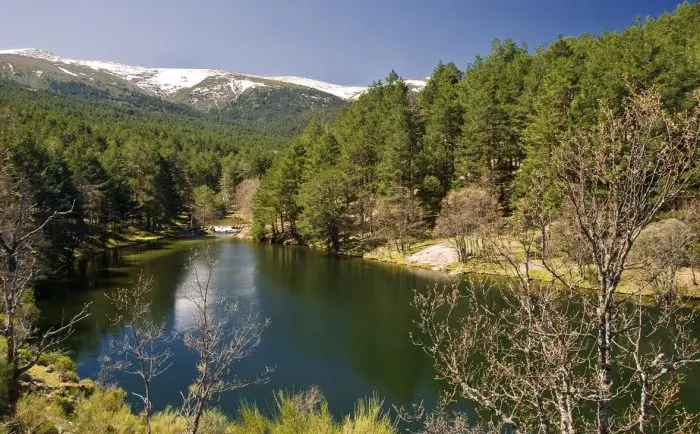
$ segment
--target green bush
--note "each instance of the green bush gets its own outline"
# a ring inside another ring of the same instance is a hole
[[[234,432],[238,434],[255,433],[262,433],[267,432],[269,421],[262,414],[256,406],[244,403],[239,410],[240,420],[236,425]]]
[[[111,387],[106,389],[96,390],[88,397],[79,399],[75,411],[74,421],[75,432],[80,433],[141,433],[145,431],[141,418],[133,414],[125,402],[126,392],[121,389]]]
[[[201,420],[198,433],[203,434],[232,434],[237,432],[233,423],[224,415],[220,411],[213,409],[214,410],[209,410],[204,413]]]
[[[302,432],[327,433],[331,433],[335,431],[334,422],[325,399],[318,391],[319,390],[313,387],[308,391],[294,395],[290,395],[281,391],[276,395],[277,414],[270,427],[272,433],[281,434],[290,434]]]
[[[45,366],[49,366],[63,373],[71,372],[75,372],[75,365],[71,358],[62,353],[56,352],[43,353],[39,358],[38,364]]]
[[[357,404],[353,416],[346,416],[342,424],[340,431],[345,434],[387,434],[396,433],[397,429],[396,425],[387,414],[382,411],[382,401],[375,397],[365,400],[360,400]]]
[[[187,426],[187,421],[177,413],[169,410],[169,409],[155,414],[151,420],[151,428],[153,433],[162,434],[179,434],[185,431]]]
[[[216,409],[208,410],[202,415],[198,432],[202,434],[292,434],[303,433],[326,434],[397,434],[396,427],[387,415],[382,412],[381,401],[375,398],[359,401],[353,414],[345,417],[341,423],[337,423],[330,414],[326,400],[315,387],[306,392],[294,394],[279,391],[275,396],[276,408],[273,416],[268,418],[255,406],[242,404],[238,421],[232,421]],[[139,415],[135,415],[125,402],[126,391],[114,387],[102,388],[85,379],[89,387],[81,388],[82,396],[71,406],[61,405],[62,396],[49,397],[36,394],[27,394],[19,401],[15,417],[4,426],[0,425],[0,433],[11,432],[49,434],[64,432],[85,433],[120,433],[139,434],[147,432],[144,419]],[[152,415],[151,430],[153,434],[179,434],[187,429],[187,420],[170,409]]]
[[[398,432],[396,426],[386,414],[382,412],[382,402],[375,398],[359,401],[353,415],[347,415],[340,425],[334,421],[330,413],[325,399],[316,388],[312,388],[308,391],[293,395],[280,391],[276,396],[276,408],[275,415],[271,418],[266,418],[256,407],[249,405],[243,405],[240,410],[240,419],[232,432],[239,434],[267,433],[276,434],[315,433],[322,434],[392,434]]]
[[[13,428],[22,433],[43,434],[52,434],[66,431],[68,423],[60,406],[46,397],[34,394],[29,394],[22,397],[18,403],[15,415],[12,422]]]

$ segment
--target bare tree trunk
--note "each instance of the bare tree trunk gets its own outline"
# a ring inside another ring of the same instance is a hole
[[[652,403],[652,399],[650,395],[649,385],[646,374],[642,372],[642,381],[640,395],[640,400],[639,407],[640,409],[638,423],[638,430],[640,434],[644,434],[647,433],[647,428],[650,422],[650,412]]]
[[[110,322],[114,325],[124,325],[127,331],[122,340],[111,343],[117,347],[111,352],[125,357],[124,363],[107,360],[108,364],[103,366],[101,376],[109,375],[113,371],[122,370],[139,377],[143,385],[143,390],[142,394],[131,392],[143,402],[143,411],[147,432],[151,433],[151,420],[153,412],[151,387],[153,379],[167,370],[171,365],[170,361],[172,354],[168,348],[161,350],[155,349],[154,344],[161,343],[167,345],[169,340],[165,336],[164,323],[155,323],[151,317],[151,303],[148,295],[152,288],[152,280],[141,272],[135,285],[130,288],[120,288],[106,296],[116,313],[114,318],[110,318]]]
[[[269,323],[268,319],[261,322],[252,317],[244,318],[242,322],[235,327],[230,322],[238,309],[238,304],[216,303],[216,311],[221,310],[222,318],[217,320],[212,317],[215,308],[209,301],[210,289],[215,262],[211,252],[205,251],[196,253],[192,258],[189,268],[192,280],[190,301],[194,304],[196,325],[193,329],[186,333],[184,341],[186,346],[195,351],[199,357],[198,376],[186,395],[183,395],[183,405],[180,413],[188,420],[187,433],[193,434],[198,432],[202,415],[211,399],[224,392],[242,388],[252,384],[258,384],[266,382],[272,369],[267,368],[257,377],[248,381],[230,376],[229,371],[236,362],[248,356],[252,350],[260,343],[262,331]],[[198,264],[204,267],[204,276],[197,268]]]
[[[598,353],[597,367],[598,385],[597,420],[597,429],[599,434],[608,434],[610,431],[609,420],[610,422],[610,412],[611,392],[613,376],[611,350],[612,352],[611,337],[611,314],[609,309],[604,303],[598,311],[599,318],[597,343]],[[601,291],[600,300],[606,300],[604,291]]]

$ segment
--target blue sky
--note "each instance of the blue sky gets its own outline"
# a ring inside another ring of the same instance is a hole
[[[109,0],[0,0],[0,48],[43,48],[65,57],[96,60],[109,60],[144,66],[214,68],[264,75],[297,75],[342,84],[366,84],[386,76],[392,68],[405,78],[428,76],[438,61],[453,61],[463,68],[478,54],[487,54],[493,39],[511,37],[533,49],[561,35],[576,35],[623,29],[637,17],[655,16],[674,9],[680,1],[654,0],[436,0],[429,1],[337,0]]]

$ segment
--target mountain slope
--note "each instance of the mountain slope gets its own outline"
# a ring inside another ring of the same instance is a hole
[[[329,110],[335,112],[348,101],[356,99],[368,87],[354,86],[344,86],[295,76],[265,77],[214,69],[151,68],[127,65],[106,61],[80,60],[64,58],[43,50],[33,49],[0,50],[0,78],[5,78],[36,88],[48,89],[91,98],[104,98],[136,100],[145,97],[156,98],[170,103],[187,105],[199,111],[214,114],[218,119],[244,126],[285,135],[296,134],[304,120],[308,120],[314,112]],[[425,84],[425,80],[405,80],[413,90],[420,90]]]
[[[213,99],[234,95],[238,95],[247,89],[257,87],[303,87],[318,90],[345,99],[354,99],[367,88],[366,87],[337,85],[299,77],[266,77],[236,73],[222,70],[208,69],[152,68],[132,66],[106,61],[75,60],[61,57],[46,51],[35,49],[14,49],[12,50],[0,50],[0,63],[7,65],[7,69],[13,70],[13,59],[16,63],[19,57],[34,59],[51,65],[65,74],[76,78],[85,77],[89,79],[97,73],[107,74],[130,83],[151,94],[166,98],[184,90],[191,90],[193,94],[205,96],[208,92]]]

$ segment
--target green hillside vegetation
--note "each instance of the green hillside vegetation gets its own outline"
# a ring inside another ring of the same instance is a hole
[[[41,433],[73,432],[78,433],[96,432],[173,434],[187,432],[187,420],[175,411],[170,410],[154,413],[149,428],[142,417],[135,415],[125,402],[126,394],[124,390],[99,385],[89,380],[76,381],[71,362],[67,357],[53,355],[54,360],[48,369],[45,361],[33,369],[31,381],[34,391],[23,396],[18,404],[15,416],[6,425],[0,425],[0,432]],[[359,400],[354,413],[339,421],[334,420],[324,398],[315,387],[307,391],[295,394],[280,392],[274,396],[274,407],[270,414],[264,414],[254,406],[242,404],[237,419],[229,418],[214,408],[204,413],[197,433],[205,434],[257,434],[261,433],[282,434],[310,433],[347,434],[391,434],[399,432],[396,425],[382,409],[382,402],[376,399]]]
[[[154,111],[194,117],[216,119],[222,122],[243,127],[247,129],[288,138],[298,135],[312,118],[332,119],[340,108],[348,104],[344,99],[314,89],[264,78],[254,78],[255,82],[266,86],[249,88],[229,101],[218,101],[206,96],[227,91],[230,84],[220,77],[211,77],[191,88],[182,89],[170,95],[159,97],[144,91],[131,82],[104,71],[77,64],[70,64],[69,70],[61,67],[48,60],[9,54],[4,54],[0,63],[0,79],[7,79],[40,90],[50,90],[57,93],[89,101],[111,101],[120,105]],[[251,79],[245,75],[242,79]]]
[[[250,128],[260,131],[285,137],[293,137],[299,135],[311,119],[334,119],[334,115],[348,103],[337,97],[312,89],[308,89],[281,87],[265,87],[246,90],[234,100],[229,103],[227,107],[209,112],[223,121]]]
[[[81,82],[97,89],[108,91],[113,94],[130,93],[142,93],[138,87],[128,81],[118,78],[111,74],[81,65],[70,65],[70,75],[51,62],[43,59],[10,54],[3,54],[3,58],[11,63],[11,69],[6,63],[0,70],[0,79],[8,79],[38,89],[48,89],[55,83]]]
[[[101,91],[76,83],[55,83],[55,91],[33,90],[9,81],[0,81],[0,115],[3,121],[0,131],[3,153],[7,152],[28,183],[41,207],[40,218],[57,210],[69,209],[75,201],[74,211],[67,220],[50,226],[46,231],[50,241],[45,256],[55,269],[70,263],[75,250],[88,245],[103,246],[111,240],[122,238],[135,231],[157,232],[169,229],[177,218],[186,226],[192,221],[186,216],[192,212],[192,191],[203,184],[219,192],[223,162],[234,163],[242,176],[258,176],[269,163],[265,163],[286,140],[277,136],[264,134],[216,121],[185,106],[135,94],[105,99]]]

